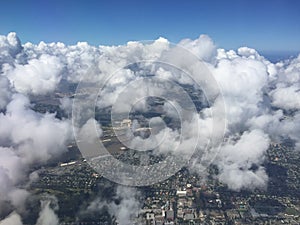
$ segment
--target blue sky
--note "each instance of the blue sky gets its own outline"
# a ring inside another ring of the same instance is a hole
[[[177,42],[184,38],[196,38],[201,34],[208,34],[218,46],[227,49],[235,49],[241,46],[248,46],[263,51],[300,51],[300,0],[273,0],[267,1],[259,0],[231,0],[159,1],[137,1],[120,1],[74,0],[70,1],[64,0],[24,1],[8,0],[0,2],[0,34],[6,34],[11,31],[16,31],[23,43],[29,41],[35,43],[42,41],[49,42],[62,42],[73,45],[79,41],[86,41],[93,45],[110,45],[123,44],[130,40],[151,40],[162,36],[173,42]]]

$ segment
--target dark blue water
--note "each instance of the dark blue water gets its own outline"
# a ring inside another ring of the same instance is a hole
[[[299,51],[297,52],[288,51],[276,52],[262,52],[264,51],[258,53],[263,56],[267,59],[273,63],[277,63],[277,62],[285,60],[290,59],[296,58],[300,53]]]

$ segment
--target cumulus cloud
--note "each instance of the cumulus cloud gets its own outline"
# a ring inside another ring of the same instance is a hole
[[[11,97],[11,93],[8,79],[6,77],[2,76],[0,76],[0,111],[1,109],[3,110],[6,106],[9,101],[10,97]]]
[[[94,199],[83,213],[88,213],[92,214],[98,212],[104,208],[106,208],[111,216],[115,218],[118,224],[123,225],[128,225],[133,224],[134,219],[135,219],[140,211],[142,204],[139,198],[141,194],[136,188],[118,185],[115,192],[113,196],[110,200],[106,200],[99,198]]]
[[[57,157],[66,151],[66,144],[71,138],[70,125],[70,121],[64,119],[60,120],[56,118],[54,114],[47,113],[43,114],[32,110],[30,95],[41,95],[49,93],[56,89],[61,77],[62,65],[57,57],[44,54],[34,60],[29,58],[15,33],[11,33],[6,36],[0,36],[0,66],[1,70],[0,79],[0,143],[0,211],[8,212],[15,209],[19,212],[25,212],[24,204],[30,194],[25,187],[20,186],[21,183],[25,183],[33,179],[34,175],[29,176],[29,172],[32,165],[37,166],[45,163],[49,160]],[[2,222],[17,221],[12,223],[18,224],[19,215],[12,214]]]
[[[62,65],[59,60],[59,59],[53,56],[45,55],[41,55],[38,59],[34,59],[30,60],[27,64],[23,65],[16,65],[11,71],[7,71],[7,76],[10,81],[13,85],[17,92],[21,93],[30,94],[45,94],[49,92],[54,90],[58,84],[61,78]]]
[[[260,166],[264,161],[266,150],[268,149],[270,141],[269,137],[260,130],[252,130],[251,132],[247,132],[243,133],[240,137],[235,137],[231,139],[221,148],[220,153],[217,157],[218,162],[217,164],[220,170],[219,179],[223,182],[228,184],[230,188],[235,190],[239,190],[243,188],[248,188],[253,189],[257,187],[265,187],[268,180],[267,175],[264,169]],[[253,143],[256,143],[254,148]],[[238,138],[238,140],[234,139]]]
[[[53,196],[47,196],[47,199],[41,201],[41,209],[36,225],[57,225],[59,224],[59,220],[55,212],[58,208],[57,199]],[[50,206],[51,204],[55,206]],[[53,207],[55,208],[52,208]]]
[[[12,101],[7,105],[5,114],[0,114],[1,127],[0,130],[0,140],[3,145],[12,146],[21,158],[22,163],[46,162],[53,156],[60,154],[70,136],[70,126],[69,122],[65,120],[63,121],[56,119],[54,114],[40,114],[31,110],[29,107],[29,99],[23,95],[16,94],[12,96]]]
[[[272,105],[282,109],[289,110],[299,110],[300,94],[299,95],[300,85],[300,54],[298,57],[290,61],[286,61],[285,63],[277,63],[277,70],[278,72],[275,77],[277,79],[273,83],[274,89],[270,93],[272,100]]]
[[[289,110],[290,109],[296,109],[296,110],[300,109],[300,91],[299,87],[295,86],[290,86],[288,87],[277,87],[271,94],[273,100],[272,104],[275,106],[280,108]]]
[[[64,98],[60,99],[60,104],[61,104],[60,108],[64,110],[68,115],[71,115],[72,111],[72,101],[71,99],[67,97],[62,97]]]
[[[7,217],[4,220],[0,221],[0,225],[23,225],[20,215],[18,215],[18,214],[14,212],[12,213]]]
[[[116,194],[119,199],[120,197],[120,204],[117,204],[113,203],[109,205],[109,212],[116,217],[117,220],[120,225],[127,225],[132,224],[133,219],[137,216],[141,207],[141,204],[139,200],[138,201],[138,196],[139,194],[135,188],[132,188],[124,186],[118,186]]]
[[[110,78],[99,98],[103,101],[96,102],[99,108],[111,107],[116,101],[120,102],[115,109],[120,114],[134,106],[134,100],[140,101],[134,109],[144,111],[148,108],[147,102],[140,99],[147,95],[171,97],[164,93],[175,93],[179,91],[172,88],[177,84],[184,86],[190,85],[197,89],[194,84],[195,77],[188,77],[184,73],[207,72],[217,81],[218,87],[212,86],[209,77],[202,77],[198,80],[202,87],[208,90],[205,94],[210,103],[198,113],[186,113],[186,104],[176,111],[168,104],[163,104],[162,109],[171,117],[175,117],[178,112],[184,115],[182,127],[188,132],[184,132],[180,150],[184,153],[190,151],[194,142],[205,143],[212,136],[221,137],[222,127],[213,127],[212,120],[221,120],[216,112],[214,116],[210,111],[222,112],[221,96],[217,96],[217,88],[220,88],[226,107],[226,125],[225,136],[227,141],[222,143],[217,156],[213,162],[219,169],[218,179],[234,190],[249,188],[263,188],[269,180],[263,165],[264,157],[271,141],[279,142],[287,138],[295,140],[295,149],[300,149],[299,127],[300,121],[300,55],[294,59],[273,64],[255,50],[247,47],[231,50],[218,49],[212,40],[206,35],[201,35],[197,40],[185,39],[178,44],[191,52],[199,58],[192,58],[187,54],[183,54],[166,39],[160,38],[152,43],[129,42],[121,46],[103,46],[95,47],[83,42],[70,46],[60,43],[22,44],[15,33],[11,33],[6,36],[0,36],[0,185],[0,211],[8,201],[11,208],[19,209],[28,195],[27,190],[18,188],[18,183],[35,179],[36,174],[29,175],[30,168],[34,163],[43,164],[61,154],[70,138],[70,122],[66,119],[57,119],[54,114],[36,112],[32,110],[32,96],[51,95],[59,88],[62,81],[77,83],[84,77],[91,83],[104,83]],[[133,191],[120,188],[118,194],[122,200],[120,205],[110,205],[111,212],[121,221],[128,225],[132,214],[127,210],[139,208]],[[162,127],[161,131],[155,133],[156,138],[166,140],[160,147],[162,152],[172,151],[179,133],[174,129]],[[161,82],[148,90],[139,82],[124,92],[124,86],[137,78],[150,75],[169,82]],[[44,202],[38,223],[57,224],[58,220],[49,204]],[[90,134],[90,129],[96,126],[101,136],[101,128],[94,119],[85,118],[81,131],[83,137]],[[71,113],[71,100],[66,97],[60,100],[60,107],[68,113]],[[8,225],[12,220],[16,224],[21,224],[20,217],[14,213],[4,219]],[[152,60],[164,61],[178,66],[184,70],[175,69],[159,63],[153,65]],[[169,100],[176,106],[176,99],[182,100],[183,95],[179,94]],[[132,142],[136,146],[147,143],[135,137]],[[192,165],[196,168],[201,168],[201,162],[195,160]],[[206,62],[200,66],[196,63],[200,59]],[[200,133],[195,135],[195,130]]]
[[[21,53],[23,48],[21,45],[21,43],[15,32],[12,32],[5,36],[0,35],[0,68],[2,68],[3,64],[12,64],[16,61],[18,61],[18,57],[20,53]]]
[[[216,56],[217,50],[216,46],[212,40],[208,35],[200,35],[198,39],[193,40],[189,39],[185,39],[179,42],[178,44],[184,47],[196,55],[196,56],[205,61],[211,61]]]
[[[1,157],[0,162],[0,177],[1,183],[0,188],[1,198],[0,196],[1,206],[6,207],[1,204],[5,201],[9,201],[16,208],[22,208],[25,201],[29,194],[26,190],[15,187],[22,181],[26,181],[28,177],[27,171],[31,165],[38,165],[46,162],[50,159],[59,156],[62,152],[66,150],[65,145],[70,138],[70,125],[68,121],[61,121],[55,118],[53,114],[40,114],[29,109],[28,100],[24,95],[13,95],[11,102],[7,105],[6,112],[0,114],[1,127],[0,130],[0,144],[1,142],[0,153]]]

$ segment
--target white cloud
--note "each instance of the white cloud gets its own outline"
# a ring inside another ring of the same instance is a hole
[[[264,169],[260,166],[264,161],[266,150],[268,149],[270,140],[268,136],[259,130],[254,130],[250,132],[246,132],[240,136],[238,140],[231,139],[222,147],[218,156],[217,157],[217,165],[220,169],[219,180],[227,184],[231,188],[235,190],[246,189],[251,189],[260,188],[265,186],[268,180],[267,174]],[[256,169],[251,169],[254,167],[259,167]]]
[[[29,176],[28,171],[33,163],[43,164],[59,155],[66,149],[65,145],[70,138],[70,121],[56,119],[54,114],[40,114],[30,109],[30,99],[32,95],[46,95],[56,90],[62,79],[77,83],[85,75],[91,81],[95,82],[103,81],[111,75],[115,75],[101,96],[104,101],[98,105],[104,107],[113,105],[118,96],[121,102],[117,111],[123,112],[130,101],[136,97],[142,97],[146,94],[159,95],[171,90],[170,85],[156,86],[147,92],[143,85],[138,85],[126,92],[122,92],[124,85],[135,79],[137,74],[141,74],[137,67],[125,67],[137,61],[163,60],[186,69],[190,73],[209,70],[218,83],[225,101],[227,126],[226,135],[229,142],[223,143],[218,156],[214,162],[220,169],[219,179],[234,190],[263,187],[269,181],[262,163],[270,140],[280,141],[288,137],[296,142],[296,149],[300,149],[300,111],[300,55],[295,59],[274,64],[262,57],[256,50],[246,47],[240,48],[236,51],[232,50],[217,49],[212,40],[206,35],[202,35],[196,40],[184,39],[179,44],[206,62],[202,66],[196,66],[194,59],[172,47],[168,40],[160,38],[152,43],[129,42],[126,46],[91,46],[84,42],[71,46],[60,43],[41,43],[37,45],[29,43],[22,45],[15,33],[11,33],[6,36],[0,36],[0,175],[0,211],[5,206],[3,201],[8,201],[16,207],[22,205],[27,195],[26,190],[17,188],[17,184],[23,180],[35,179],[36,175]],[[199,115],[187,115],[183,125],[188,131],[184,135],[181,151],[188,152],[197,138],[194,132],[200,125],[200,140],[202,144],[209,138],[208,131],[212,132],[212,120],[221,118],[211,118],[210,109],[221,112],[220,99],[215,96],[217,87],[211,85],[206,78],[201,77],[200,84],[212,91],[206,94],[209,100],[213,99],[211,108],[205,110]],[[180,72],[146,62],[147,73],[155,75],[160,79],[170,80],[182,84],[193,84],[193,77],[189,78]],[[112,211],[125,225],[131,215],[128,209],[134,209],[138,206],[129,190],[128,196],[123,196],[124,201],[121,206],[111,206]],[[176,143],[176,131],[165,129],[163,133],[156,133],[158,139],[164,134],[167,138],[161,150],[167,150]],[[40,221],[48,221],[47,224],[55,224],[59,222],[46,203]],[[95,126],[96,121],[90,119],[82,129],[83,135],[88,135],[91,128]],[[71,101],[66,98],[61,100],[61,108],[70,113]],[[17,221],[13,224],[21,224],[19,215],[12,214],[3,221]],[[172,116],[175,112],[166,104],[164,108]],[[213,135],[219,136],[222,129],[218,127]],[[142,100],[139,109],[147,109]],[[194,163],[195,168],[200,168],[201,164]],[[285,114],[291,110],[294,114]],[[137,146],[139,140],[135,139]],[[45,216],[49,214],[50,220]],[[101,133],[100,127],[96,124]]]
[[[141,209],[142,204],[139,199],[141,193],[135,188],[126,186],[118,185],[116,190],[112,189],[113,193],[113,197],[111,199],[107,200],[102,199],[99,197],[93,200],[86,209],[81,212],[83,214],[88,213],[92,214],[100,211],[105,207],[108,211],[110,215],[116,219],[118,224],[123,225],[128,225],[133,224],[134,219],[137,217]]]
[[[209,62],[216,56],[217,50],[215,45],[210,37],[206,35],[200,35],[198,39],[193,40],[189,39],[185,39],[179,42],[179,46],[180,45],[192,52],[194,54],[201,59]]]
[[[273,100],[272,104],[280,108],[287,109],[295,109],[299,110],[300,108],[300,85],[299,87],[293,86],[289,86],[291,87],[278,87],[273,91],[271,93]]]
[[[29,108],[29,102],[28,98],[19,94],[17,94],[12,96],[12,101],[7,106],[7,110],[5,114],[0,114],[0,121],[1,125],[0,130],[0,139],[1,143],[14,147],[24,163],[45,162],[52,157],[56,156],[62,152],[65,147],[66,142],[70,137],[70,126],[69,121],[65,120],[64,121],[56,119],[54,114],[40,114],[33,111]]]
[[[120,198],[120,204],[116,205],[118,204],[111,203],[108,207],[110,214],[115,216],[117,220],[120,225],[128,225],[132,224],[133,219],[138,215],[141,205],[137,198],[139,194],[135,188],[128,187],[124,186],[118,186],[116,194],[117,197]]]
[[[18,215],[18,214],[14,212],[12,213],[7,217],[4,220],[0,221],[0,225],[23,225],[20,215]]]
[[[22,65],[16,65],[16,67],[10,71],[7,72],[7,76],[10,81],[18,92],[26,94],[45,94],[49,92],[54,90],[58,84],[61,78],[61,71],[63,67],[58,58],[51,56],[47,55],[43,55],[39,57],[41,58],[29,60],[28,64]]]
[[[0,110],[5,108],[7,104],[8,103],[11,96],[11,93],[8,79],[6,77],[2,76],[0,76]]]
[[[41,206],[42,208],[39,214],[39,216],[36,225],[57,225],[59,224],[59,220],[53,209],[50,206],[51,201],[49,200],[43,200],[45,201],[41,201]]]
[[[5,36],[0,35],[0,69],[2,66],[2,64],[7,63],[12,64],[16,61],[18,60],[18,54],[20,54],[22,50],[21,42],[20,41],[16,34],[17,33],[12,32]]]
[[[30,195],[25,189],[21,189],[16,187],[20,182],[25,182],[29,179],[28,174],[28,170],[31,165],[37,165],[45,163],[50,159],[58,156],[67,150],[65,146],[70,137],[70,126],[69,122],[56,119],[54,114],[42,114],[32,111],[29,107],[29,99],[23,95],[19,94],[14,94],[10,103],[6,106],[6,110],[4,113],[0,113],[0,172],[0,178],[1,182],[0,189],[0,210],[5,201],[9,202],[16,208],[22,211],[25,200]]]

